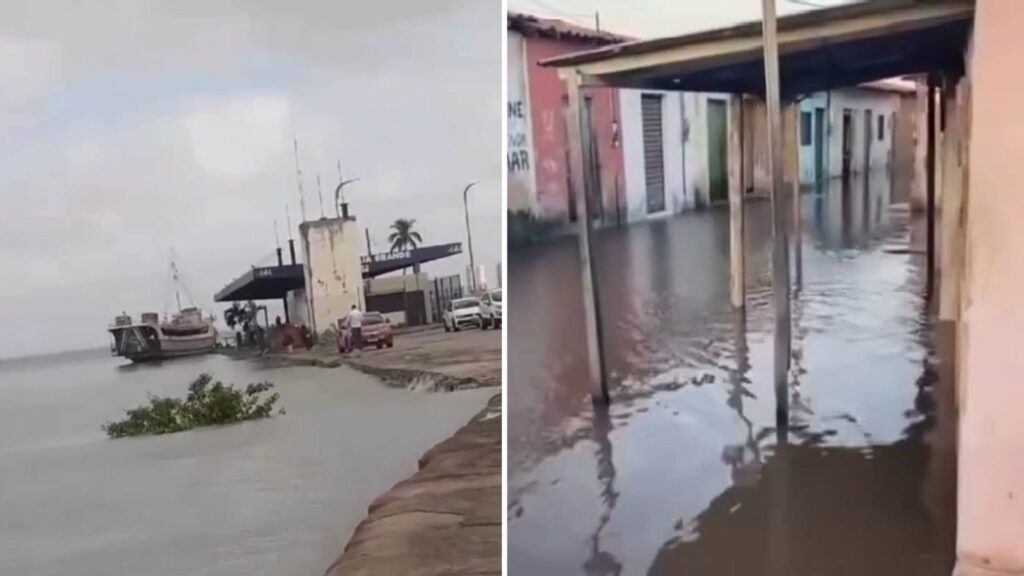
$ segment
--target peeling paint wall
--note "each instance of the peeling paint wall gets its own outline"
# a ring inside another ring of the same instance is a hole
[[[307,295],[304,288],[289,291],[286,296],[288,306],[290,322],[297,325],[304,325],[311,328],[312,324],[307,305]]]
[[[300,227],[300,234],[306,278],[306,302],[312,322],[311,328],[319,333],[334,325],[337,320],[347,315],[353,304],[365,310],[365,299],[360,258],[363,239],[363,229],[355,219],[332,218],[303,223]]]

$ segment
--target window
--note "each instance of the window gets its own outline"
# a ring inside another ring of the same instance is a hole
[[[885,123],[884,120],[884,116],[880,114],[878,117],[878,140],[883,142],[884,138],[884,127]]]
[[[811,146],[812,117],[810,112],[801,112],[800,133],[800,142],[801,146]]]

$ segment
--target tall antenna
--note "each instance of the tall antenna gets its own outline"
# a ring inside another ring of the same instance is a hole
[[[337,168],[339,180],[339,182],[343,180],[342,175],[340,161],[340,159],[337,159]]]
[[[274,226],[275,238],[276,247],[280,250],[281,246],[278,227],[278,222],[275,218],[273,222]]]
[[[317,173],[316,178],[318,192],[319,204],[322,219],[325,218],[323,203],[321,183],[319,173]]]
[[[306,220],[306,214],[304,196],[302,177],[302,174],[299,163],[299,157],[297,137],[294,140],[294,150],[297,180],[300,205],[300,214],[304,223]]]
[[[290,241],[292,238],[292,227],[290,221],[290,215],[289,206],[286,202],[285,206],[286,218],[286,223],[288,231],[288,236]]]

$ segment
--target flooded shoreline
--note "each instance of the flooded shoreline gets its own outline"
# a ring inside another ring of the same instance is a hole
[[[924,227],[905,210],[890,207],[895,194],[886,177],[803,195],[804,281],[793,297],[793,367],[789,389],[792,423],[788,435],[776,434],[771,377],[770,203],[758,201],[747,206],[748,301],[745,315],[732,310],[728,301],[728,216],[716,209],[599,233],[596,247],[613,403],[607,414],[593,412],[585,382],[575,243],[562,242],[512,254],[509,272],[513,302],[509,331],[509,564],[512,574],[937,574],[952,573],[955,517],[955,460],[950,389],[923,293],[923,258],[913,253]]]
[[[263,368],[259,362],[235,361],[218,355],[168,362],[158,366],[118,367],[118,361],[100,353],[94,356],[0,371],[0,480],[5,488],[0,496],[0,572],[24,574],[76,573],[81,574],[138,573],[154,574],[321,573],[332,563],[375,497],[416,470],[416,459],[479,412],[493,392],[477,390],[438,394],[390,389],[367,376],[346,368]],[[145,400],[147,393],[182,396],[188,383],[199,371],[209,371],[225,382],[273,381],[287,413],[267,420],[152,437],[108,440],[98,426]]]

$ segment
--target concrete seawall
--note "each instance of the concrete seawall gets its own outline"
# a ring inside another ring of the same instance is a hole
[[[479,413],[451,437],[434,446],[419,459],[417,472],[380,495],[369,507],[367,516],[358,526],[338,559],[326,570],[326,576],[363,576],[387,574],[418,575],[478,575],[501,574],[502,496],[502,398],[499,391]],[[473,388],[501,386],[501,333],[472,331],[448,334],[436,329],[398,336],[394,349],[370,350],[355,356],[340,356],[331,347],[271,356],[268,361],[330,368],[345,365],[379,378],[384,385],[405,389],[444,393]]]

